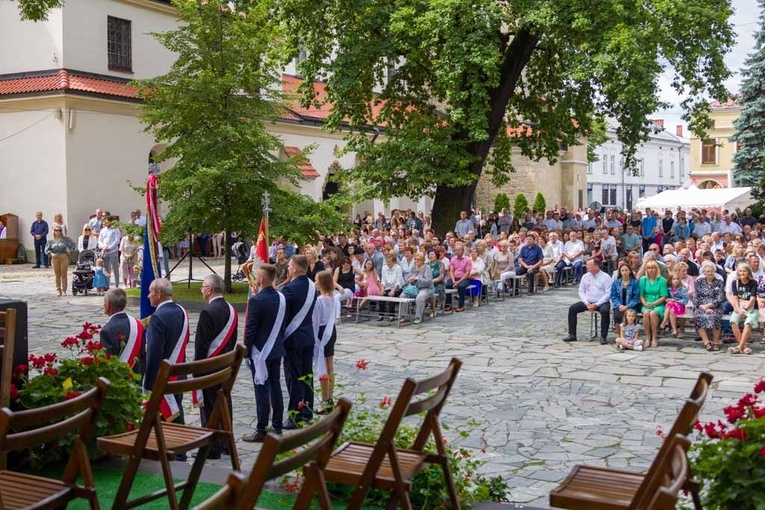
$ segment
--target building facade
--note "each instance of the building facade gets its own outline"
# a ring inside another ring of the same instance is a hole
[[[631,210],[639,198],[651,196],[666,190],[679,188],[689,180],[689,142],[682,137],[682,126],[677,126],[675,134],[665,131],[662,120],[656,120],[651,123],[649,140],[637,148],[637,167],[633,170],[625,167],[622,154],[623,146],[616,136],[617,124],[609,119],[607,125],[607,141],[595,149],[597,160],[588,164],[587,171],[587,203],[598,202],[603,205]]]
[[[733,157],[737,149],[737,144],[728,139],[734,132],[733,122],[740,114],[741,108],[737,103],[736,98],[732,98],[724,103],[714,102],[710,104],[710,116],[713,122],[713,128],[707,132],[707,136],[703,139],[693,135],[690,144],[690,165],[691,181],[698,187],[704,189],[734,186],[733,177]]]

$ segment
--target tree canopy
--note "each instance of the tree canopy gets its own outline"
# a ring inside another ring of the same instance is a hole
[[[733,158],[734,170],[734,179],[736,186],[753,186],[754,196],[761,201],[765,198],[765,39],[765,0],[759,0],[760,8],[760,26],[755,35],[755,53],[749,56],[741,72],[743,78],[739,103],[742,108],[740,115],[733,123],[735,131],[730,141],[736,142],[740,145]]]
[[[486,167],[496,185],[505,183],[511,170],[510,150],[517,145],[527,158],[557,160],[561,144],[575,144],[591,132],[597,119],[610,115],[619,121],[618,137],[624,144],[626,165],[634,165],[635,148],[647,138],[647,116],[662,106],[659,96],[659,77],[668,68],[673,74],[673,87],[688,98],[682,104],[688,112],[703,114],[707,97],[725,98],[724,80],[730,75],[722,59],[733,43],[728,0],[647,0],[643,2],[528,0],[513,1],[485,0],[324,0],[281,0],[278,5],[294,55],[300,46],[307,56],[297,66],[304,79],[304,103],[316,102],[311,81],[326,81],[327,99],[333,106],[328,127],[336,129],[347,124],[351,129],[349,149],[360,152],[362,162],[348,175],[376,197],[436,195],[433,214],[437,229],[451,223],[460,210],[468,207],[476,182]],[[691,128],[697,130],[709,124],[703,115],[692,117]],[[369,135],[373,125],[384,127],[385,141]]]
[[[255,0],[234,7],[225,0],[175,0],[181,24],[176,30],[156,35],[162,44],[178,56],[168,74],[139,82],[139,95],[146,101],[139,117],[158,141],[167,143],[167,147],[158,157],[172,160],[173,166],[160,175],[159,194],[170,206],[163,225],[165,238],[177,240],[191,233],[226,231],[248,233],[256,232],[262,209],[261,198],[263,190],[268,190],[281,207],[272,216],[275,224],[292,222],[295,214],[303,214],[310,201],[324,218],[323,222],[329,226],[340,215],[328,204],[319,205],[293,191],[301,175],[295,160],[281,157],[282,141],[266,129],[267,123],[276,119],[283,110],[280,87],[282,55],[278,26],[273,20],[270,2]],[[230,257],[226,257],[225,280],[230,283]]]

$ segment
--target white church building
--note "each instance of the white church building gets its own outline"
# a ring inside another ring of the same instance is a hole
[[[144,183],[151,156],[161,150],[136,117],[140,103],[128,81],[163,75],[176,58],[150,34],[174,29],[179,22],[174,8],[162,0],[67,0],[63,8],[52,10],[46,22],[20,21],[17,3],[0,1],[0,212],[18,214],[22,242],[29,250],[33,243],[28,231],[38,209],[49,222],[57,212],[62,214],[74,239],[96,207],[105,209],[125,220],[131,211],[143,206],[143,199],[131,188]],[[327,178],[333,173],[356,165],[355,154],[339,155],[344,146],[343,133],[329,133],[321,129],[328,110],[306,110],[295,106],[270,128],[281,137],[285,145],[283,157],[290,157],[313,143],[310,161],[302,166],[301,192],[319,201],[333,189]],[[404,198],[392,200],[389,204],[371,200],[357,205],[353,212],[388,212],[393,208],[410,208],[429,211],[432,202],[426,198],[417,203]],[[298,87],[294,64],[285,68],[281,83],[286,91]]]

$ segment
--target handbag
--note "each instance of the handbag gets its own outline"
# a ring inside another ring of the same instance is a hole
[[[417,286],[413,284],[409,283],[404,287],[402,291],[402,295],[408,298],[416,298],[419,292],[419,290]]]

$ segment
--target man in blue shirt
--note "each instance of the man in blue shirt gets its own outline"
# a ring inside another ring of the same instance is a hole
[[[648,251],[649,247],[653,240],[653,235],[657,222],[650,208],[646,208],[646,212],[645,216],[642,220],[643,248],[644,252]]]
[[[49,260],[48,256],[45,252],[45,248],[47,243],[47,236],[49,232],[49,228],[47,222],[42,219],[43,215],[39,210],[36,214],[36,221],[31,225],[30,234],[34,237],[35,260],[34,268],[40,268],[42,259],[45,268],[50,268]]]
[[[536,243],[537,235],[533,232],[528,232],[526,239],[526,244],[521,250],[518,260],[520,267],[516,275],[526,275],[528,287],[528,294],[531,295],[535,292],[535,282],[544,258],[542,250]]]

